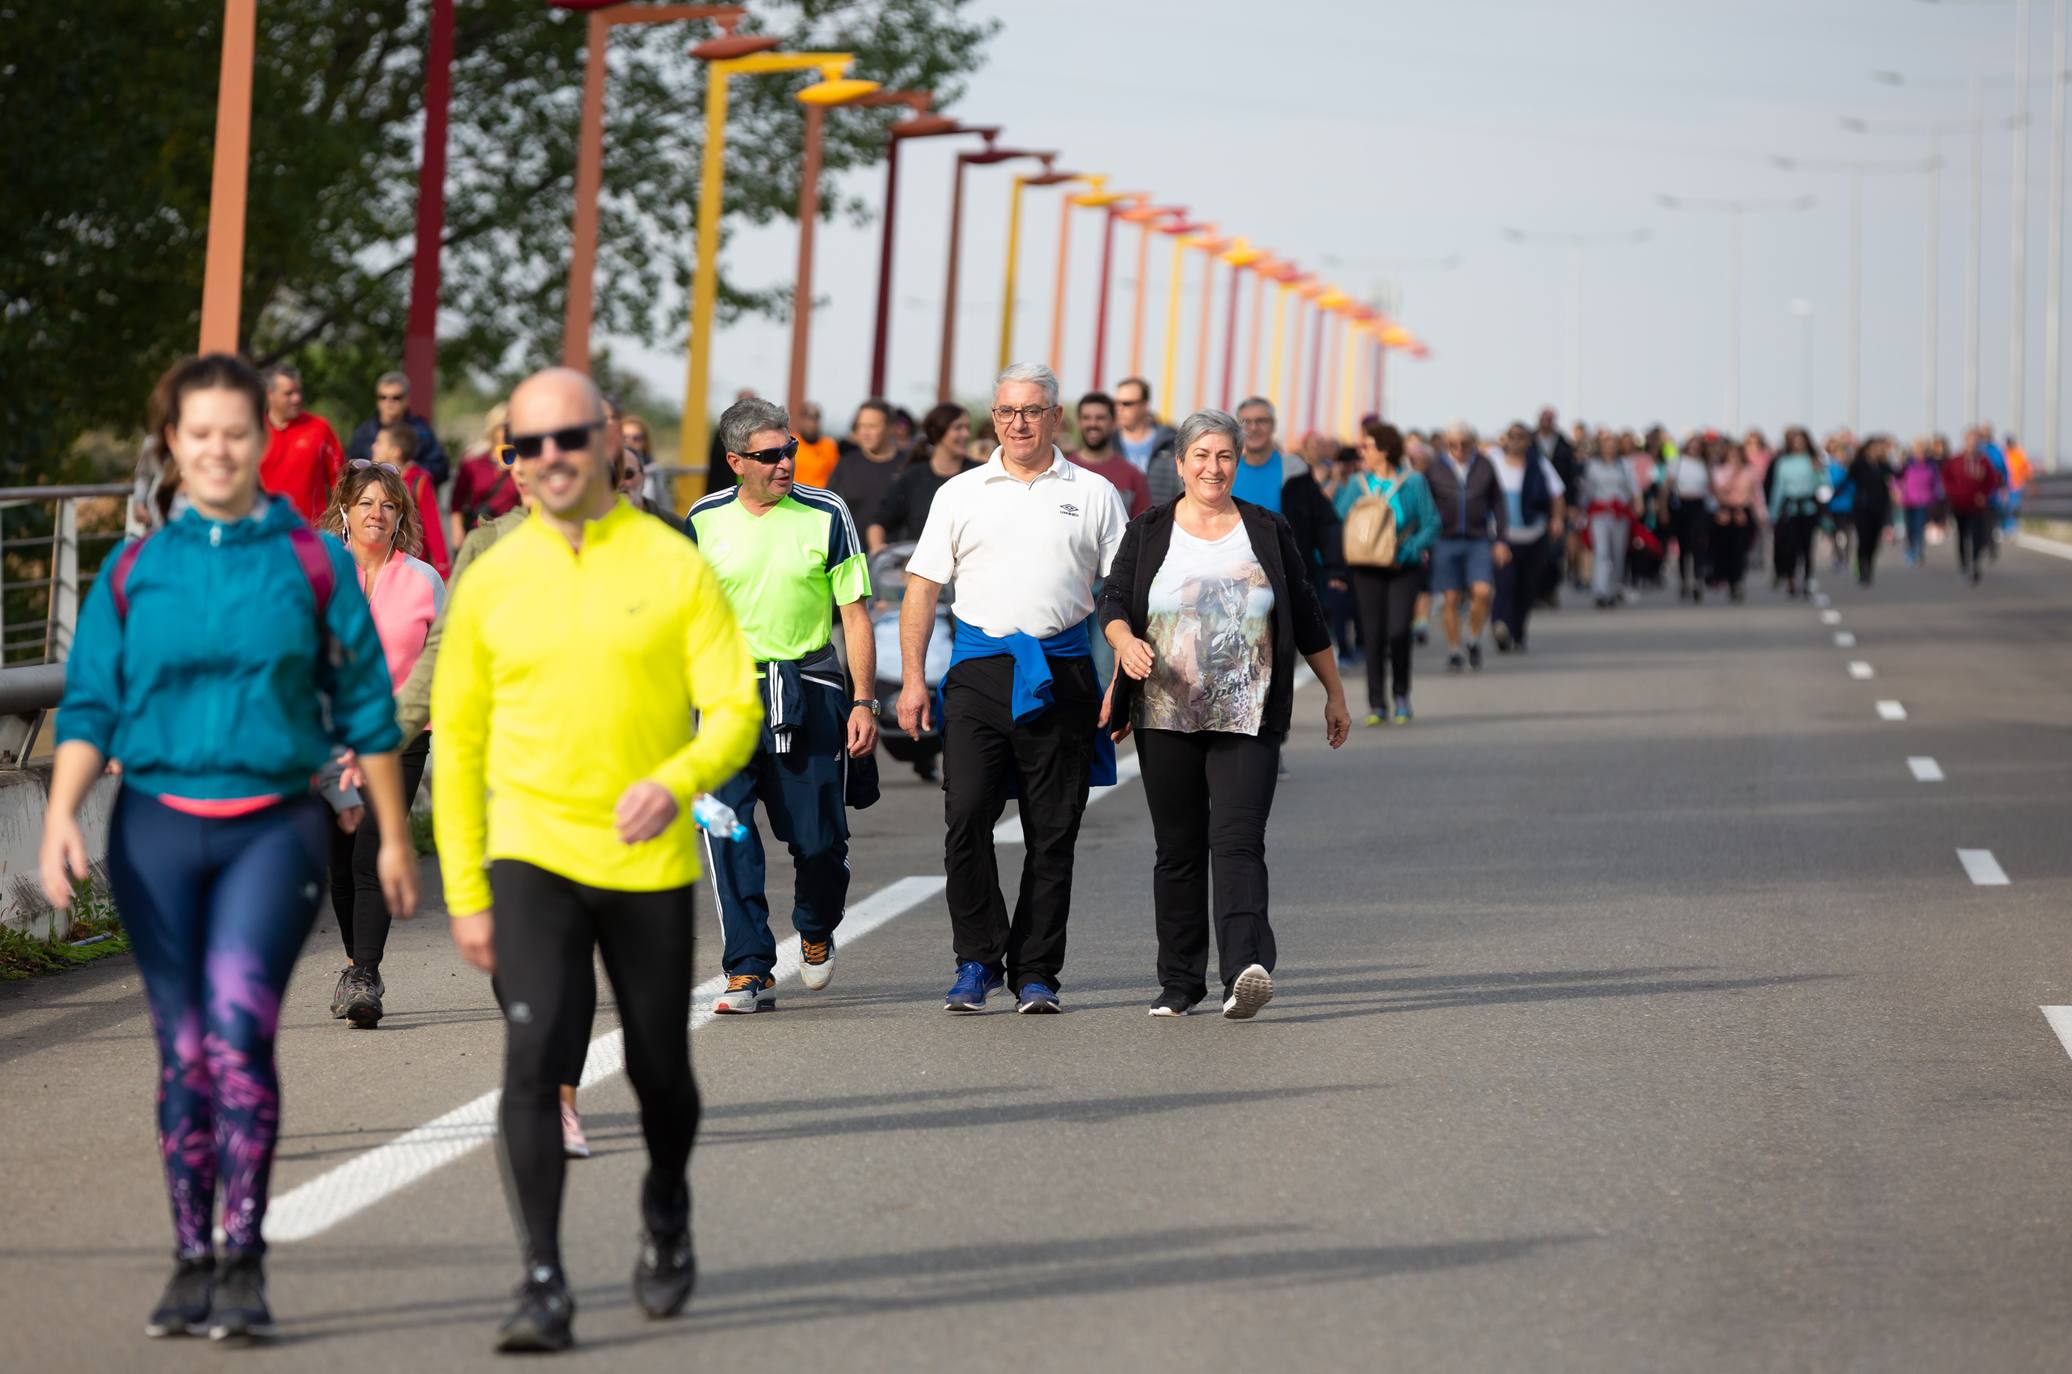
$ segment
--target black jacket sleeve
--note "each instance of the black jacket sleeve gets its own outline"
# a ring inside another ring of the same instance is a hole
[[[1131,621],[1130,606],[1136,580],[1136,567],[1142,548],[1145,517],[1141,516],[1128,524],[1123,538],[1111,563],[1109,573],[1103,585],[1098,607],[1099,623],[1104,633],[1107,625],[1117,620],[1130,625],[1134,634],[1136,627]]]
[[[1287,589],[1292,603],[1290,608],[1297,653],[1305,657],[1332,647],[1333,639],[1307,566],[1288,520],[1277,516],[1274,520]]]

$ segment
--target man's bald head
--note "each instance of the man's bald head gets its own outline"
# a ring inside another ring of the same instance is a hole
[[[512,435],[545,433],[577,425],[602,424],[604,420],[603,396],[593,381],[584,373],[565,367],[551,367],[531,374],[514,389],[509,400],[509,424]]]

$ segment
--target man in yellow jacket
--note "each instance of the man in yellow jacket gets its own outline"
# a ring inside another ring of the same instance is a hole
[[[553,368],[528,378],[510,396],[511,443],[534,465],[534,514],[479,558],[451,600],[432,690],[436,832],[455,943],[469,962],[500,977],[507,1030],[499,1145],[527,1273],[517,1308],[498,1333],[501,1350],[561,1350],[572,1342],[573,1301],[561,1265],[558,1232],[564,1173],[556,1068],[568,1055],[568,1037],[587,1034],[583,988],[598,950],[618,1000],[629,1076],[639,1101],[650,1162],[640,1201],[645,1230],[632,1284],[636,1301],[653,1316],[674,1315],[688,1298],[695,1276],[689,1233],[688,1161],[700,1109],[688,1053],[694,885],[699,873],[691,814],[693,798],[720,785],[750,757],[763,717],[749,655],[718,582],[691,543],[620,499],[605,461],[602,398],[585,375]]]

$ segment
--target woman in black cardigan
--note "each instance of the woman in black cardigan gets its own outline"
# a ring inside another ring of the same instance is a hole
[[[1281,516],[1231,496],[1242,440],[1237,422],[1225,412],[1205,409],[1183,423],[1174,455],[1184,495],[1145,512],[1129,525],[1102,593],[1099,615],[1118,664],[1110,717],[1118,740],[1137,727],[1138,753],[1156,841],[1154,896],[1161,991],[1151,1015],[1183,1016],[1206,995],[1210,872],[1214,874],[1217,938],[1226,1018],[1247,1020],[1272,998],[1275,943],[1268,917],[1264,832],[1275,788],[1280,749],[1290,726],[1296,654],[1302,654],[1324,687],[1326,736],[1331,748],[1343,745],[1351,724],[1327,623],[1289,525]]]

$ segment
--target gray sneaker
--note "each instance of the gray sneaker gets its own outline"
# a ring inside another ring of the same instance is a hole
[[[377,971],[357,968],[350,970],[352,980],[344,1015],[356,1029],[371,1029],[377,1026],[384,1014],[382,995],[385,989]]]
[[[355,967],[350,963],[341,969],[330,1000],[330,1012],[334,1019],[344,1019],[354,986]]]

